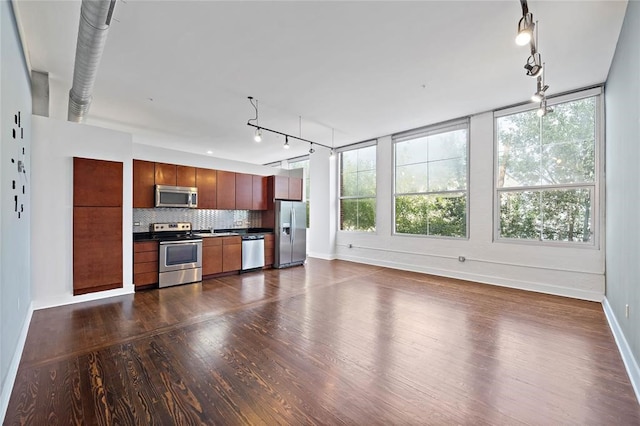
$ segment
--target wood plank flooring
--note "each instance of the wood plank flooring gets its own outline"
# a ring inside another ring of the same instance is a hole
[[[65,425],[327,424],[542,425],[640,425],[640,409],[600,304],[346,262],[310,259],[307,266],[224,277],[193,284],[34,312],[23,356],[4,424]]]

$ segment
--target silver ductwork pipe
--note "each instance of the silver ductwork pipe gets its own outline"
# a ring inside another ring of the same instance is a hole
[[[83,122],[90,106],[94,84],[109,28],[116,0],[82,0],[81,11],[73,77],[73,84],[69,94],[68,121]]]

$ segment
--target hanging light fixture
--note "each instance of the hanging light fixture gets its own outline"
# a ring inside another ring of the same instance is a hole
[[[255,128],[254,139],[257,142],[262,141],[262,132],[268,132],[280,135],[285,136],[285,142],[283,146],[284,149],[290,149],[289,138],[296,139],[300,141],[310,143],[310,148],[309,152],[310,154],[315,152],[313,145],[321,146],[330,150],[333,155],[333,147],[309,140],[301,138],[301,116],[299,116],[299,137],[268,128],[259,125],[258,118],[258,101],[253,99],[250,95],[248,98],[255,111],[255,117],[248,120],[247,125]]]
[[[537,89],[535,93],[531,96],[531,100],[534,102],[538,102],[542,101],[545,97],[545,93],[549,86],[544,84],[543,80],[543,76],[539,76],[537,79]],[[544,63],[543,66],[544,68]]]
[[[258,143],[262,141],[262,130],[259,126],[258,105],[258,101],[256,98],[254,104],[254,98],[250,96],[248,98],[252,106],[254,107],[255,111],[255,118],[249,120],[248,122],[254,121],[256,129],[254,133],[254,141]]]
[[[529,57],[524,67],[527,71],[527,75],[531,77],[535,78],[542,74],[543,70],[543,66],[540,53],[536,52]]]
[[[531,41],[533,37],[533,33],[535,26],[532,13],[528,13],[528,7],[526,1],[527,0],[521,1],[523,11],[523,15],[518,23],[518,30],[517,35],[515,39],[516,44],[521,46],[525,46]]]

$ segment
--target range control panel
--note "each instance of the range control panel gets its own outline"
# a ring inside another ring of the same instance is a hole
[[[191,231],[191,223],[185,222],[174,222],[172,223],[159,223],[151,224],[151,232],[157,232],[178,231]]]

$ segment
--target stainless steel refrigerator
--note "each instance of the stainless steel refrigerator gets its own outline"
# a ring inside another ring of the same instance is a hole
[[[303,264],[306,259],[306,203],[297,201],[291,201],[275,200],[275,245],[274,268],[281,268]]]

